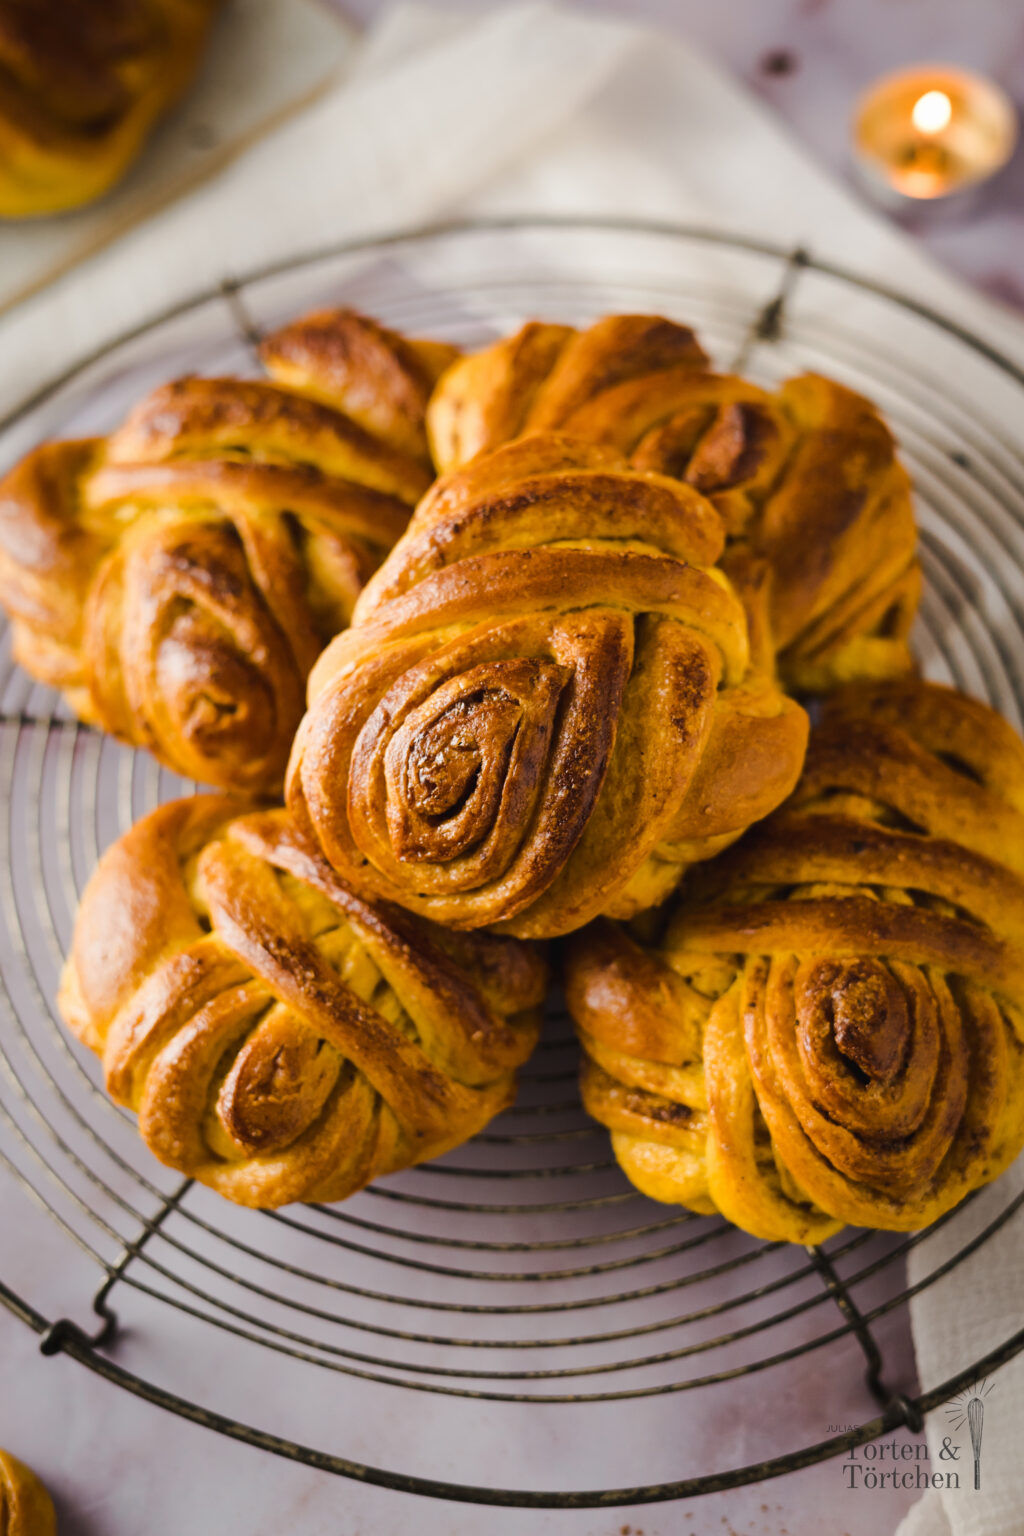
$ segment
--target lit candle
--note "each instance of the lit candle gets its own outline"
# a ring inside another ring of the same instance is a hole
[[[1006,94],[989,79],[945,65],[922,66],[884,77],[869,89],[858,104],[853,131],[858,164],[873,190],[883,192],[892,201],[938,199],[974,186],[989,178],[1008,161],[1016,145],[1018,126],[1016,111]]]

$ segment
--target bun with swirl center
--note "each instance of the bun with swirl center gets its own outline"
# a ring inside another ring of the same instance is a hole
[[[0,218],[26,218],[61,212],[95,199],[120,179],[140,151],[154,124],[189,84],[220,0],[0,0]]]
[[[584,1102],[610,1130],[617,1159],[639,1188],[656,1198],[723,1214],[756,1237],[815,1243],[846,1222],[900,1231],[923,1227],[1006,1167],[1024,1146],[1024,743],[987,707],[932,684],[895,682],[836,692],[812,740],[802,781],[787,805],[696,878],[656,946],[638,944],[624,929],[602,923],[578,936],[569,959],[568,997],[585,1050]]]
[[[438,483],[420,504],[406,534],[359,599],[352,628],[328,648],[311,675],[307,716],[296,739],[289,770],[289,805],[336,870],[380,895],[458,929],[497,924],[522,937],[545,937],[575,929],[602,911],[626,916],[664,897],[689,863],[708,856],[777,804],[795,783],[806,743],[806,716],[777,687],[756,646],[753,660],[744,606],[715,564],[724,543],[720,516],[702,495],[675,480],[630,468],[617,452],[557,434],[536,434],[505,447]]]
[[[474,1135],[515,1096],[515,1070],[533,1050],[546,975],[538,953],[510,938],[451,935],[396,908],[363,899],[336,876],[296,832],[283,811],[253,812],[227,796],[199,796],[166,805],[142,820],[105,853],[83,896],[58,1003],[75,1035],[102,1057],[109,1093],[138,1113],[141,1136],[158,1159],[241,1204],[271,1208],[294,1200],[340,1200],[379,1176],[438,1155]]]
[[[310,316],[267,339],[266,364],[286,382],[190,377],[164,386],[146,398],[110,438],[43,445],[0,483],[0,596],[12,617],[16,658],[36,677],[63,690],[82,718],[153,752],[168,766],[198,781],[252,793],[280,789],[309,669],[326,642],[348,622],[360,589],[405,527],[411,506],[431,480],[422,418],[432,381],[452,349],[407,341],[349,310]]]
[[[637,468],[675,476],[706,495],[723,515],[731,548],[725,564],[755,554],[769,570],[768,606],[780,674],[793,689],[821,690],[847,680],[901,675],[912,668],[907,639],[919,598],[920,580],[909,479],[896,457],[893,437],[870,401],[815,373],[793,378],[770,392],[734,375],[716,375],[692,331],[658,316],[609,316],[583,331],[539,322],[451,366],[439,381],[427,418],[436,462],[447,471],[519,435],[554,429],[617,449]]]

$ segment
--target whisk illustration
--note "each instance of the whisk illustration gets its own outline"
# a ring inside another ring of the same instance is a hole
[[[992,1391],[995,1383],[986,1378],[969,1385],[956,1395],[947,1407],[946,1412],[954,1430],[961,1430],[966,1422],[969,1428],[974,1461],[974,1489],[981,1490],[980,1464],[985,1405],[984,1401]]]
[[[976,1395],[970,1398],[967,1405],[967,1414],[974,1459],[974,1490],[980,1490],[980,1466],[984,1413],[984,1404],[980,1397]]]

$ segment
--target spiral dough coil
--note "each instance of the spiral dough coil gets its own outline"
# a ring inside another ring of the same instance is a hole
[[[251,811],[228,796],[199,796],[168,804],[143,819],[105,854],[84,895],[58,1002],[74,1034],[102,1057],[108,1092],[138,1113],[140,1133],[157,1159],[242,1204],[269,1208],[298,1200],[341,1200],[377,1177],[442,1153],[478,1132],[514,1096],[515,1072],[534,1046],[545,978],[543,962],[529,946],[487,935],[452,936],[397,909],[363,899],[340,881],[298,835],[283,811]]]
[[[586,1053],[583,1101],[610,1130],[618,1160],[637,1186],[656,1198],[721,1213],[762,1239],[817,1242],[846,1222],[898,1231],[922,1228],[1007,1166],[1024,1145],[1024,743],[987,707],[935,685],[903,682],[853,687],[837,692],[812,740],[804,776],[789,804],[708,869],[673,914],[660,947],[642,947],[622,929],[602,923],[579,937],[570,958],[568,996]]]
[[[496,924],[521,937],[545,937],[572,930],[602,911],[625,916],[664,897],[688,865],[722,847],[784,798],[798,776],[806,741],[806,716],[779,692],[768,669],[752,664],[744,606],[715,563],[723,544],[721,517],[702,495],[674,479],[631,469],[616,452],[558,434],[536,434],[509,445],[438,482],[416,511],[407,533],[362,594],[351,629],[330,645],[311,675],[308,708],[289,767],[288,803],[336,870],[380,895],[457,929]]]

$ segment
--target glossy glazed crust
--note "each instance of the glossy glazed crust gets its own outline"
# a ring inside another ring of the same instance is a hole
[[[796,781],[806,742],[806,717],[752,660],[743,605],[714,565],[723,543],[720,517],[703,496],[673,479],[631,469],[616,452],[558,434],[539,433],[519,440],[436,484],[417,509],[406,535],[361,595],[353,627],[328,648],[311,674],[308,709],[289,768],[289,803],[335,868],[380,895],[458,929],[498,924],[522,937],[547,937],[577,928],[601,911],[627,915],[664,897],[690,862],[706,857],[780,802]]]
[[[267,337],[259,347],[264,364],[277,381],[334,406],[342,402],[347,416],[430,471],[432,463],[426,432],[426,413],[430,397],[442,373],[458,358],[458,349],[445,343],[408,338],[363,314],[328,309],[311,313]]]
[[[577,937],[569,962],[568,998],[585,1047],[584,1098],[589,1111],[612,1130],[617,1158],[636,1184],[655,1198],[716,1210],[760,1238],[816,1243],[845,1222],[897,1230],[922,1228],[1007,1166],[1024,1145],[1024,743],[986,706],[933,685],[905,681],[837,691],[812,739],[803,779],[788,804],[695,879],[657,947],[643,947],[622,929],[604,923]]]
[[[69,1027],[102,1059],[109,1093],[138,1113],[140,1133],[158,1159],[244,1205],[271,1207],[297,1200],[341,1200],[378,1176],[440,1154],[478,1132],[514,1096],[515,1070],[533,1050],[545,968],[535,949],[490,935],[452,936],[397,909],[363,899],[342,883],[294,829],[283,811],[253,811],[230,797],[201,796],[172,803],[147,816],[105,854],[83,897],[58,1002]]]
[[[0,1449],[0,1529],[4,1536],[56,1536],[57,1528],[54,1508],[48,1492],[35,1473],[11,1454]]]
[[[312,662],[329,639],[348,623],[360,589],[405,527],[411,506],[431,481],[422,419],[430,381],[451,349],[410,342],[348,310],[309,316],[266,340],[266,364],[281,382],[188,376],[155,390],[108,439],[46,444],[33,452],[0,483],[0,596],[13,621],[15,656],[33,676],[62,690],[83,719],[153,752],[168,766],[201,782],[252,793],[279,790]],[[427,367],[416,348],[441,353]]]
[[[155,122],[179,96],[191,80],[220,0],[0,0],[0,218],[18,219],[61,212],[94,200],[118,181],[138,155]]]
[[[635,467],[677,476],[707,495],[724,517],[732,552],[750,552],[766,561],[771,571],[769,614],[780,674],[793,689],[821,690],[852,679],[897,676],[912,669],[907,639],[919,598],[920,580],[910,482],[897,458],[893,438],[874,407],[862,397],[819,375],[803,374],[769,393],[735,376],[714,374],[691,330],[656,317],[620,316],[605,319],[584,331],[534,323],[483,352],[458,361],[442,376],[427,415],[435,458],[442,470],[454,467],[514,436],[551,427],[618,449]]]

